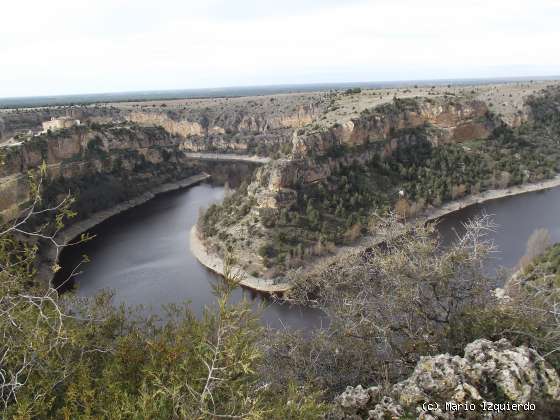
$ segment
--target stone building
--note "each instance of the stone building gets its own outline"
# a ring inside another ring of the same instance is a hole
[[[51,120],[42,122],[43,132],[47,132],[49,130],[53,131],[80,125],[80,121],[69,117],[60,117],[58,118],[52,117]]]

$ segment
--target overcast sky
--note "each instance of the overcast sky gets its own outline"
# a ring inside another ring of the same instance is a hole
[[[82,93],[324,82],[342,82],[456,78],[560,75],[560,1],[556,0],[383,0],[109,0],[84,1],[80,0],[3,0],[0,4],[0,97]]]

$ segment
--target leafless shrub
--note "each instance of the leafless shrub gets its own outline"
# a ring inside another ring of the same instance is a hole
[[[456,318],[465,310],[474,306],[486,305],[493,297],[490,291],[495,285],[482,273],[483,262],[495,248],[487,236],[495,228],[489,216],[485,216],[468,222],[465,226],[465,233],[446,249],[442,249],[433,225],[419,223],[399,223],[397,216],[392,215],[377,224],[377,238],[371,246],[326,260],[310,273],[292,273],[294,287],[288,296],[292,301],[320,308],[329,316],[331,323],[329,328],[319,332],[310,340],[284,333],[272,339],[267,349],[276,363],[270,363],[269,369],[277,379],[291,375],[307,375],[307,379],[320,380],[323,386],[336,392],[350,384],[380,382],[400,376],[416,363],[420,355],[448,350],[447,336]]]
[[[69,195],[53,207],[44,206],[41,197],[41,188],[47,167],[43,165],[35,176],[30,174],[31,202],[21,213],[20,217],[0,229],[0,333],[2,338],[0,342],[0,404],[5,411],[10,403],[17,400],[19,390],[25,386],[34,386],[28,382],[33,375],[41,375],[40,371],[48,368],[42,363],[48,354],[63,353],[63,349],[71,340],[65,328],[65,323],[76,319],[76,314],[71,315],[71,311],[59,298],[57,290],[50,283],[46,285],[37,284],[35,280],[35,264],[38,248],[37,241],[42,240],[54,248],[57,256],[62,248],[70,244],[57,239],[58,235],[64,225],[64,220],[75,215],[70,209],[73,200]],[[73,367],[62,364],[54,368],[56,372],[54,386],[68,375]],[[38,227],[31,221],[44,218],[55,222],[41,222]],[[49,397],[46,395],[36,395],[37,400]],[[86,351],[106,351],[101,347]],[[51,268],[56,272],[59,268],[56,264]],[[90,321],[95,322],[95,317],[90,317]],[[79,269],[79,265],[72,273]]]

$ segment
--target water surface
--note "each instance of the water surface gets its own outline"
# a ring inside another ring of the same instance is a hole
[[[545,228],[549,231],[553,243],[560,242],[560,186],[552,189],[526,193],[514,196],[506,197],[470,206],[453,213],[447,215],[440,219],[438,227],[444,243],[448,243],[453,240],[464,231],[462,224],[467,221],[484,213],[491,215],[494,222],[497,226],[496,231],[490,234],[489,237],[497,247],[498,251],[487,264],[487,272],[492,275],[500,266],[512,270],[526,251],[526,244],[529,237],[536,229]]]
[[[59,280],[68,275],[68,271],[80,261],[82,253],[88,255],[92,260],[76,278],[77,294],[83,296],[92,296],[104,289],[113,289],[115,304],[125,303],[130,306],[143,305],[151,306],[150,311],[161,314],[161,305],[189,301],[195,313],[201,314],[204,307],[213,304],[212,284],[221,279],[201,265],[190,252],[189,235],[190,229],[197,220],[200,210],[223,199],[224,189],[208,184],[201,185],[161,195],[150,201],[114,217],[93,228],[90,232],[97,235],[95,239],[84,244],[66,249],[62,254],[61,263],[65,271],[58,275]],[[524,254],[528,237],[538,228],[545,228],[549,230],[553,242],[560,241],[560,187],[550,190],[530,193],[499,199],[468,207],[443,217],[438,228],[445,243],[452,241],[462,232],[462,223],[483,213],[491,214],[498,227],[490,236],[499,250],[488,263],[487,272],[492,275],[501,266],[513,268]],[[326,322],[324,316],[318,311],[285,305],[270,301],[261,294],[241,289],[234,294],[236,301],[246,296],[255,306],[262,303],[267,306],[262,317],[265,324],[276,328],[286,326],[310,330]]]
[[[80,260],[83,253],[92,259],[75,278],[78,296],[92,296],[105,289],[114,291],[114,304],[124,303],[130,306],[147,305],[152,313],[162,314],[161,305],[190,301],[193,311],[200,315],[205,307],[213,304],[212,284],[221,279],[200,264],[190,252],[189,233],[192,226],[196,223],[200,210],[223,199],[224,189],[210,184],[202,184],[190,188],[163,194],[148,202],[111,218],[90,230],[96,237],[89,242],[65,249],[60,262],[63,268],[56,280],[67,279],[68,273]],[[262,318],[265,323],[273,327],[289,326],[299,328],[317,327],[325,320],[318,311],[271,302],[262,295],[245,289],[239,289],[235,294],[236,301],[246,296],[255,306],[261,303],[267,305]]]

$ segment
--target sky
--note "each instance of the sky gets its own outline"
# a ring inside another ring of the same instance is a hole
[[[0,97],[244,86],[311,83],[536,76],[560,75],[560,0],[386,0],[95,0],[44,0],[8,1],[0,2]]]

